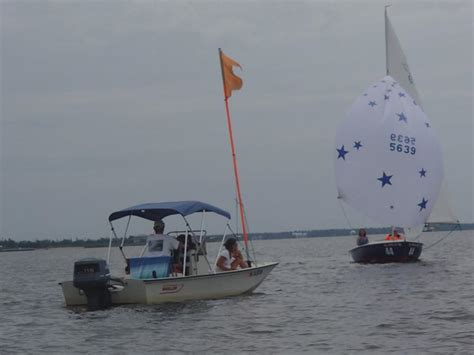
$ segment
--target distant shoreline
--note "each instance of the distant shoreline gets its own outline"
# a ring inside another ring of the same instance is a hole
[[[13,252],[28,251],[32,251],[37,249],[34,248],[0,248],[0,252]]]
[[[78,238],[74,240],[70,239],[56,240],[16,241],[9,239],[0,239],[0,252],[21,251],[27,251],[37,249],[59,248],[70,247],[97,248],[109,246],[109,238],[91,239],[80,239]],[[353,235],[356,231],[355,229],[327,229],[323,230],[295,231],[268,233],[253,233],[249,234],[249,239],[254,240],[296,239],[305,238],[332,237],[345,237]],[[469,224],[460,224],[459,226],[451,224],[447,225],[442,224],[436,225],[432,225],[433,229],[425,232],[427,233],[432,232],[450,231],[454,229],[465,230],[474,230],[474,223]],[[130,236],[125,239],[125,246],[143,245],[145,240],[143,236]],[[368,234],[385,234],[391,231],[389,228],[371,228],[366,228]],[[210,235],[207,240],[209,242],[216,242],[221,240],[222,236],[218,235]],[[113,246],[120,246],[121,240],[115,239],[111,242]]]

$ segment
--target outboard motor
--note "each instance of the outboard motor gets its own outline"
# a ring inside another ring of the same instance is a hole
[[[110,274],[105,260],[91,258],[87,259],[83,259],[74,263],[74,272],[73,283],[75,287],[83,291],[87,299],[88,310],[94,310],[106,308],[111,305],[111,297],[108,288],[108,284],[110,279]]]

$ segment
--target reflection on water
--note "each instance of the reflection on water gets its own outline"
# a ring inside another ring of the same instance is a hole
[[[147,353],[151,352],[170,353],[190,352],[201,353],[284,353],[307,352],[311,353],[386,352],[407,353],[430,352],[449,353],[474,351],[474,310],[472,265],[472,231],[464,231],[423,252],[420,262],[409,264],[363,265],[352,263],[348,251],[354,244],[354,237],[258,241],[254,243],[257,252],[265,250],[264,260],[281,262],[254,294],[214,300],[193,301],[176,304],[121,306],[102,311],[86,312],[84,308],[66,309],[58,282],[72,278],[73,261],[86,257],[104,257],[106,249],[53,249],[1,254],[0,298],[0,341],[3,353]],[[122,273],[124,264],[117,249],[113,255],[112,273]],[[421,241],[429,244],[443,235],[426,232]],[[218,247],[217,243],[208,245],[211,253]],[[135,250],[125,251],[133,255]]]

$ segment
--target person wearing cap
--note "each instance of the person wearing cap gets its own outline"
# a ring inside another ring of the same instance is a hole
[[[147,239],[147,253],[145,256],[151,257],[166,256],[171,256],[172,252],[180,248],[181,244],[178,240],[168,235],[164,235],[165,224],[162,220],[154,221],[154,227],[155,234],[149,235]]]

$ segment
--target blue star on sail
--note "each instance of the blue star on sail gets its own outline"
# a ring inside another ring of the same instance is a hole
[[[384,100],[388,100],[389,98],[389,96],[388,95],[384,95]]]
[[[400,98],[403,97],[405,97],[405,93],[401,92],[398,93],[400,94],[398,94]]]
[[[361,141],[356,141],[355,140],[354,145],[353,147],[358,150],[363,146],[361,143]]]
[[[345,155],[350,151],[346,151],[344,148],[344,145],[341,145],[343,146],[339,149],[336,149],[338,153],[338,158],[336,159],[343,158],[341,159],[345,160]]]
[[[421,178],[422,177],[426,177],[426,173],[427,171],[422,168],[419,172]]]
[[[386,175],[386,174],[383,170],[383,174],[382,177],[378,178],[377,180],[381,181],[382,183],[381,187],[383,188],[384,186],[388,184],[388,185],[392,185],[391,181],[389,180],[394,176],[392,175]]]
[[[377,105],[375,101],[371,101],[367,104],[372,107],[373,107]]]
[[[422,198],[422,202],[417,205],[420,207],[419,213],[420,212],[424,209],[426,209],[426,205],[428,201],[429,200],[425,200],[424,198]]]
[[[407,118],[402,111],[401,113],[396,115],[399,117],[399,121],[405,121],[403,122],[407,123]]]

